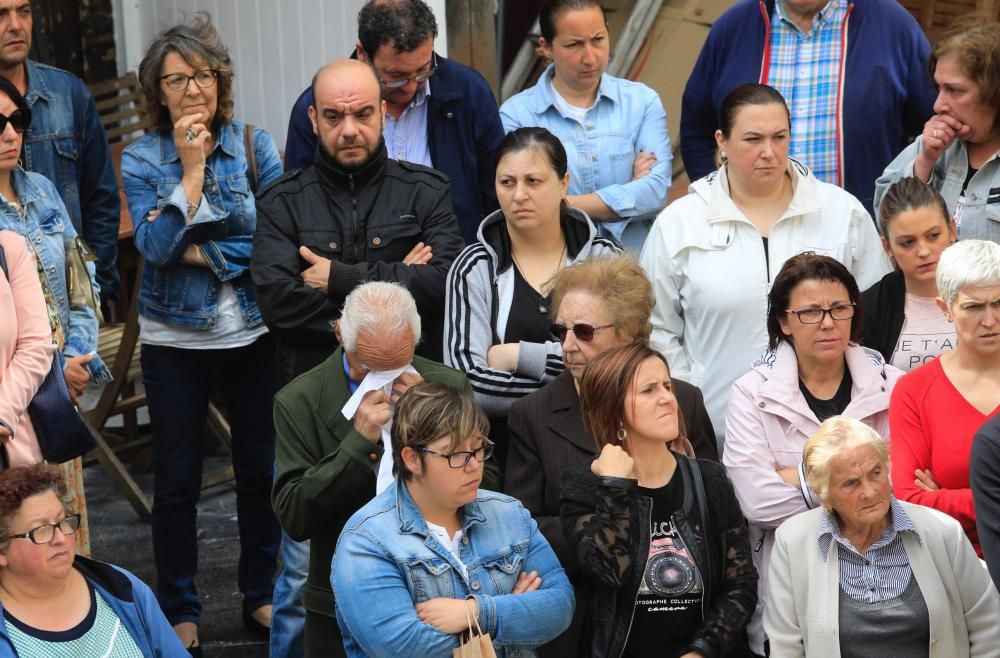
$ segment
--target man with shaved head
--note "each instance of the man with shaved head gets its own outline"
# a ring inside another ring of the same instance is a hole
[[[463,245],[452,207],[447,176],[427,167],[388,158],[383,138],[385,107],[377,77],[370,67],[356,60],[337,60],[322,68],[313,78],[314,103],[307,110],[318,143],[314,165],[290,172],[261,192],[257,200],[257,223],[250,266],[263,319],[275,336],[278,360],[276,373],[279,387],[325,361],[340,345],[335,325],[347,295],[364,281],[398,282],[409,289],[421,317],[423,340],[416,345],[416,352],[440,362],[445,276]],[[301,609],[298,600],[307,549],[285,537],[283,541],[283,566],[276,583],[271,648],[271,656],[301,655]],[[324,614],[333,615],[332,603]]]
[[[504,134],[495,97],[487,82],[479,72],[442,56],[434,51],[437,23],[433,12],[424,0],[370,0],[360,9],[354,57],[369,65],[377,76],[384,100],[385,138],[389,157],[430,166],[446,174],[451,181],[454,207],[465,243],[476,243],[476,232],[483,218],[498,207],[494,183],[496,150]],[[307,166],[314,161],[317,141],[308,110],[314,103],[315,86],[304,90],[295,103],[290,116],[285,155],[286,171]]]

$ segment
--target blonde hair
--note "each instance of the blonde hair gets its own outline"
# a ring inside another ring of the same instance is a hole
[[[859,420],[838,414],[824,421],[808,440],[803,449],[803,460],[807,485],[825,504],[828,499],[830,479],[830,462],[837,456],[853,449],[867,446],[872,448],[877,454],[882,464],[889,468],[889,452],[888,443],[875,430]]]

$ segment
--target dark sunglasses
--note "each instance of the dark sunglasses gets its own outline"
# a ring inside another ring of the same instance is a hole
[[[6,130],[8,123],[12,125],[15,131],[20,134],[25,132],[30,124],[31,120],[31,110],[26,108],[22,108],[14,111],[8,116],[0,115],[0,135]]]
[[[576,323],[571,328],[561,323],[553,323],[550,328],[551,333],[560,343],[564,341],[569,332],[573,332],[577,339],[583,342],[591,342],[597,332],[614,326],[613,324],[609,324],[596,327],[586,323]]]

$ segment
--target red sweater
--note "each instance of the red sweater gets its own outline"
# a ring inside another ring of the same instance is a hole
[[[968,402],[946,376],[939,359],[935,359],[901,377],[893,389],[889,409],[891,469],[894,492],[898,499],[931,507],[946,513],[959,520],[978,554],[982,556],[975,520],[973,497],[969,479],[970,457],[974,435],[985,421],[1000,411],[999,407],[986,416]],[[916,469],[929,469],[940,490],[931,493],[919,488],[914,483]]]

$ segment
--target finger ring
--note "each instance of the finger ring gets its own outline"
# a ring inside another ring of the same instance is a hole
[[[185,137],[186,141],[190,143],[193,142],[196,137],[196,134],[191,127],[186,130]]]
[[[939,131],[936,129],[934,129],[933,134],[933,136],[935,139],[939,137]]]

